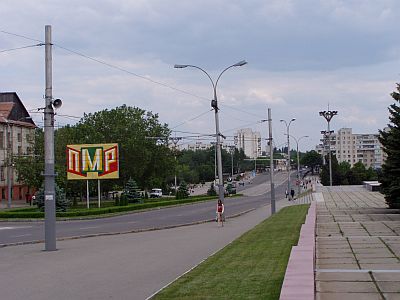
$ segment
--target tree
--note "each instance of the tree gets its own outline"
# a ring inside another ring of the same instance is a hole
[[[41,187],[43,182],[44,178],[42,174],[44,170],[44,135],[43,130],[39,128],[35,130],[35,134],[33,139],[31,142],[31,153],[27,156],[19,156],[14,159],[15,167],[17,175],[17,180],[22,183],[37,190]]]
[[[314,171],[316,167],[322,165],[322,156],[315,151],[316,150],[312,150],[307,152],[306,152],[301,159],[300,162],[303,165],[310,167],[311,169],[312,174],[314,174]]]
[[[189,197],[189,193],[187,185],[185,181],[181,181],[180,186],[179,184],[178,190],[176,194],[176,199],[182,199],[187,198]]]
[[[136,182],[136,181],[131,178],[130,178],[126,184],[124,194],[128,201],[129,202],[138,202],[141,198],[139,194],[139,188]]]
[[[340,185],[341,183],[341,176],[339,168],[339,165],[335,155],[331,155],[332,159],[331,165],[332,169],[332,185]],[[329,186],[330,184],[329,162],[329,158],[327,155],[326,160],[326,164],[322,167],[320,176],[321,180],[321,183],[326,186]]]
[[[70,205],[70,201],[66,198],[65,191],[56,184],[55,186],[56,200],[56,210],[59,211],[65,212]],[[37,193],[36,198],[37,203],[38,207],[41,211],[43,211],[45,207],[44,208],[45,203],[44,196],[44,187],[41,187]]]
[[[385,199],[390,208],[400,208],[400,131],[400,108],[399,104],[400,100],[400,84],[397,84],[397,93],[396,91],[391,94],[392,97],[396,102],[389,106],[388,110],[390,114],[389,118],[390,122],[388,125],[388,129],[379,131],[380,135],[379,139],[387,156],[386,160],[382,167],[382,175],[380,179],[383,194],[385,195]]]

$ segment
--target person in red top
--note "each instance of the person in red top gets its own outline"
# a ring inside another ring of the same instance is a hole
[[[219,198],[217,205],[217,211],[216,209],[217,216],[217,220],[219,224],[221,224],[222,227],[223,225],[223,220],[224,206],[221,200]]]

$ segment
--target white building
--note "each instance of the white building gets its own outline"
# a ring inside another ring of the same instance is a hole
[[[336,133],[332,133],[330,144],[332,154],[336,155],[336,157],[339,163],[346,161],[352,166],[358,162],[362,162],[367,168],[371,167],[375,169],[381,168],[384,159],[384,155],[382,150],[382,146],[378,139],[379,134],[353,134],[351,128],[342,128]],[[316,146],[316,151],[322,155],[329,153],[328,152],[328,141],[326,141],[325,146],[322,144]]]
[[[256,158],[261,156],[262,155],[261,146],[261,136],[259,132],[254,132],[249,128],[245,128],[237,131],[234,138],[236,148],[240,150],[242,148],[244,152],[247,157],[252,158]]]
[[[216,142],[206,143],[201,142],[197,142],[193,144],[187,144],[185,148],[184,146],[183,149],[191,150],[193,151],[202,150],[206,150],[211,148],[214,147],[215,143]],[[221,148],[224,149],[229,152],[232,146],[225,144],[222,143]]]

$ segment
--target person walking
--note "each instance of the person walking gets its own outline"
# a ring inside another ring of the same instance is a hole
[[[220,223],[222,227],[223,225],[223,220],[224,206],[221,200],[219,199],[217,203],[217,211],[216,209],[217,217],[217,221],[219,225]]]
[[[287,200],[289,193],[287,189],[286,188],[285,193],[285,197]],[[290,202],[290,199],[289,200]]]
[[[295,192],[293,188],[291,190],[291,200],[295,200],[294,199]]]

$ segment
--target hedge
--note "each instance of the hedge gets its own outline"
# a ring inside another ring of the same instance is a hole
[[[184,199],[176,200],[175,199],[155,202],[132,204],[125,206],[118,206],[99,208],[93,208],[81,210],[73,210],[65,212],[56,212],[56,216],[64,218],[67,217],[77,217],[86,216],[101,215],[122,212],[141,210],[146,209],[158,207],[162,207],[181,204],[192,203],[196,202],[209,200],[217,198],[214,196],[204,196],[200,197],[192,197]],[[24,218],[28,219],[39,218],[44,218],[44,212],[37,211],[37,208],[25,208],[21,209],[18,209],[6,211],[0,211],[0,218]]]

